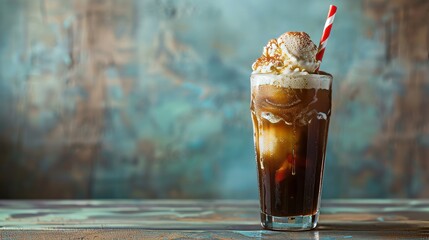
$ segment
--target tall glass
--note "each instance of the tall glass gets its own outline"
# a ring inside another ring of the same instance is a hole
[[[261,215],[261,223],[264,228],[275,230],[308,230],[316,227],[318,221],[322,180],[331,108],[331,95],[332,75],[323,72],[319,74],[297,75],[282,75],[255,73],[251,75],[251,111],[254,133],[254,141],[258,173]]]

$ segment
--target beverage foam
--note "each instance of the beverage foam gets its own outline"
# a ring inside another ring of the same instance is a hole
[[[294,89],[322,89],[329,90],[331,84],[332,78],[330,75],[310,74],[296,74],[292,75],[286,74],[277,74],[253,73],[251,76],[251,86],[253,87],[263,85],[273,85],[279,87],[289,88]]]

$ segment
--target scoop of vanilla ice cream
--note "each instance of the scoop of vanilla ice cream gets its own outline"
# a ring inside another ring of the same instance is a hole
[[[286,32],[276,39],[271,39],[264,48],[262,56],[256,60],[252,66],[253,73],[263,73],[286,74],[305,74],[314,73],[319,66],[321,61],[316,61],[317,47],[311,40],[309,35],[304,32]]]

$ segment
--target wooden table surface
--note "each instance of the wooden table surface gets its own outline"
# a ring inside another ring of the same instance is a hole
[[[284,232],[262,230],[259,223],[259,209],[258,202],[253,200],[218,200],[213,201],[199,200],[112,200],[105,201],[93,200],[24,201],[13,200],[11,201],[0,201],[0,239],[146,239],[183,239],[196,238],[219,239],[251,239],[255,238],[282,239],[382,239],[390,238],[403,239],[429,239],[429,200],[335,200],[323,201],[319,225],[314,231],[298,232]]]

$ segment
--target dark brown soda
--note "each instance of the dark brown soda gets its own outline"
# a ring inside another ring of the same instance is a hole
[[[322,178],[331,106],[331,91],[324,89],[297,89],[287,88],[271,85],[253,86],[251,100],[251,109],[254,132],[255,149],[258,168],[259,189],[261,209],[266,214],[274,216],[289,216],[312,215],[317,212],[320,196]]]

